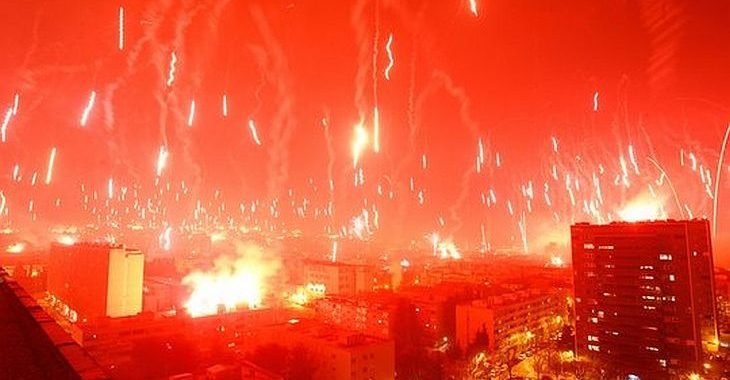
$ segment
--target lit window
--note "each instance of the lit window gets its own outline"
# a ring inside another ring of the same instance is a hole
[[[664,295],[663,300],[672,302],[676,302],[676,296],[672,296],[674,295],[670,296],[665,296]]]
[[[598,318],[594,317],[593,317],[589,320],[593,323],[598,323]]]
[[[598,249],[601,250],[613,250],[614,248],[614,246],[612,245],[600,245]]]
[[[589,344],[588,346],[588,350],[593,351],[599,352],[600,350],[600,346],[596,345]]]
[[[670,274],[669,277],[669,281],[673,282],[677,279],[676,278],[674,274]]]
[[[584,249],[593,249],[595,248],[594,244],[590,243],[584,243],[584,246],[583,244]]]
[[[654,268],[653,266],[649,265],[644,265],[640,266],[640,269],[643,270],[653,270]]]
[[[666,367],[667,366],[667,362],[666,359],[659,359],[659,363],[662,367]]]
[[[654,276],[648,275],[644,275],[640,276],[641,279],[648,280],[653,280],[654,278]]]
[[[659,350],[659,348],[652,346],[645,346],[645,349],[649,351],[656,352],[660,351]]]
[[[670,254],[664,253],[659,255],[659,259],[662,261],[671,261],[672,259],[672,255]]]
[[[644,310],[656,310],[656,307],[655,306],[645,305],[643,306]]]
[[[651,295],[644,295],[643,294],[642,299],[647,300],[655,300],[656,298],[655,296]]]
[[[597,342],[599,341],[599,338],[597,336],[589,335],[587,337],[588,341]]]
[[[604,316],[604,312],[602,311],[598,311],[597,315],[599,316],[597,317],[603,318]]]

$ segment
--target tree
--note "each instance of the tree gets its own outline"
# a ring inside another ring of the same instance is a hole
[[[398,302],[392,316],[391,332],[395,345],[395,361],[397,378],[402,379],[426,380],[433,379],[440,379],[442,370],[441,363],[429,357],[426,347],[425,333],[415,311],[415,306],[404,299]]]
[[[477,353],[487,351],[489,347],[489,336],[486,331],[486,327],[483,323],[482,326],[476,333],[474,341],[470,345],[467,351],[468,358],[470,358],[477,354]]]

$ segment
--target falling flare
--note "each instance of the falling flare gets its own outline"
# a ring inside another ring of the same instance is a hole
[[[380,132],[379,115],[378,106],[374,107],[373,116],[374,129],[373,134],[373,149],[375,153],[379,153],[380,149]]]
[[[7,128],[9,124],[11,116],[12,116],[12,108],[9,108],[6,113],[1,126],[0,127],[0,140],[4,143],[6,142],[6,138]]]
[[[118,49],[123,51],[124,47],[124,9],[121,5],[119,8],[118,15]]]
[[[354,136],[351,147],[353,158],[353,165],[354,169],[358,165],[362,152],[368,143],[368,136],[367,132],[362,124],[356,124],[354,131]]]
[[[599,92],[597,91],[595,91],[593,97],[593,110],[594,112],[598,112],[599,108]]]
[[[469,0],[469,2],[470,10],[473,15],[478,17],[478,11],[477,0]]]
[[[248,123],[248,127],[255,144],[261,146],[262,144],[259,138],[255,124],[253,120],[249,119]]]
[[[53,172],[54,165],[55,161],[56,151],[56,147],[52,147],[49,158],[47,170],[45,180],[45,184],[48,185],[51,183]]]
[[[168,87],[170,87],[173,83],[175,79],[175,74],[177,59],[176,53],[173,51],[171,54],[171,58],[169,66],[168,77],[167,82],[166,82]]]
[[[394,65],[394,56],[392,51],[393,35],[394,34],[390,33],[387,40],[386,45],[385,47],[388,59],[388,64],[384,70],[384,76],[386,80],[390,80],[390,72],[392,69]]]
[[[187,125],[188,127],[192,127],[194,121],[196,106],[195,100],[192,100],[190,104],[189,112],[188,116]]]
[[[95,103],[96,93],[95,91],[92,91],[90,95],[89,101],[84,109],[80,120],[80,125],[83,126],[81,127],[86,126],[91,110],[92,110]]]

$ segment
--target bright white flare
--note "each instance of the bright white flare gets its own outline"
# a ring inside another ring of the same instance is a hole
[[[627,222],[632,222],[663,219],[666,217],[663,211],[661,202],[656,199],[649,197],[643,197],[628,204],[617,213],[620,219]]]
[[[194,121],[196,105],[195,100],[192,100],[190,104],[189,112],[188,116],[187,125],[188,127],[192,127]]]
[[[261,307],[266,290],[266,280],[278,270],[279,262],[264,260],[262,250],[257,247],[244,247],[239,244],[237,257],[220,257],[214,263],[214,268],[208,271],[194,271],[183,278],[182,283],[190,288],[192,293],[183,306],[192,317],[197,317],[217,314],[221,309],[227,312],[232,311],[241,306],[245,306],[251,309]]]
[[[51,150],[48,163],[46,175],[45,180],[45,184],[47,185],[51,183],[53,172],[54,165],[55,161],[56,151],[56,147],[53,147]]]
[[[83,126],[81,127],[86,126],[88,119],[90,113],[95,103],[96,93],[95,91],[92,91],[90,95],[89,101],[84,109],[80,120],[80,125]]]
[[[361,157],[363,151],[367,145],[369,139],[368,134],[366,130],[362,124],[357,124],[354,128],[354,135],[353,140],[351,144],[351,148],[353,157],[353,167],[357,167]]]
[[[223,94],[222,99],[222,113],[223,117],[227,117],[228,115],[228,106],[227,95],[225,94]]]
[[[386,50],[387,56],[389,61],[388,64],[384,70],[384,76],[386,80],[390,80],[390,72],[392,69],[394,65],[394,56],[392,51],[393,35],[394,34],[390,33],[387,40],[385,48]]]
[[[169,153],[166,148],[165,146],[160,146],[160,148],[156,165],[156,174],[158,177],[161,176],[162,172],[166,166]]]
[[[118,15],[118,49],[123,51],[124,47],[124,8],[120,6],[119,8]]]
[[[2,124],[0,127],[0,136],[2,143],[6,143],[6,135],[8,124],[9,126],[10,119],[13,114],[13,109],[9,108],[6,113],[3,120]]]
[[[593,110],[594,112],[598,112],[599,108],[599,92],[597,91],[595,91],[593,97]]]
[[[260,140],[258,135],[256,126],[253,120],[249,119],[248,123],[248,127],[251,134],[253,141],[254,139],[255,144],[261,146],[262,144],[261,140]]]
[[[471,13],[475,16],[479,16],[478,11],[477,0],[469,0],[469,4]]]

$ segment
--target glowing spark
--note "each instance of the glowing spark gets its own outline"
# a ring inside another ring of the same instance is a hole
[[[496,155],[496,166],[497,168],[501,167],[502,163],[501,158],[501,156],[499,152],[497,152]]]
[[[173,51],[171,54],[171,59],[170,61],[168,74],[167,85],[169,87],[172,85],[175,79],[175,74],[177,59],[176,53]]]
[[[17,164],[15,164],[13,169],[13,173],[12,175],[13,181],[18,181],[19,173],[19,165]]]
[[[394,34],[390,33],[385,47],[389,62],[384,71],[384,75],[386,80],[390,80],[390,72],[392,69],[394,65],[394,58],[392,50],[393,35]]]
[[[51,183],[54,165],[56,153],[56,147],[53,147],[51,150],[48,163],[46,175],[45,180],[45,184],[47,185]]]
[[[31,181],[31,186],[35,186],[37,179],[37,172],[35,172],[32,174]]]
[[[227,117],[228,115],[228,108],[227,95],[225,94],[223,94],[222,101],[222,111],[223,117]]]
[[[17,114],[19,105],[19,94],[17,93],[15,93],[14,98],[12,110],[12,112],[14,116]]]
[[[250,131],[252,137],[256,145],[262,145],[262,144],[258,136],[257,130],[254,121],[250,118],[248,122],[248,127]]]
[[[167,162],[167,159],[169,154],[165,146],[160,146],[160,148],[156,165],[156,173],[157,177],[161,176],[162,172],[166,166]]]
[[[124,8],[120,6],[119,8],[118,17],[118,49],[123,51],[124,47]]]
[[[553,136],[551,137],[553,148],[554,153],[558,153],[558,141],[556,137]]]
[[[10,245],[5,249],[6,253],[10,253],[15,254],[23,252],[25,250],[26,244],[22,242],[18,242]]]
[[[427,168],[427,158],[426,154],[422,154],[421,161],[421,165],[423,170],[426,170]]]
[[[695,155],[693,154],[695,153],[690,152],[689,154],[689,158],[691,162],[691,167],[692,171],[696,171],[697,167],[697,160]]]
[[[195,100],[192,100],[190,104],[189,112],[188,116],[187,125],[188,127],[192,127],[194,121],[196,105],[195,102]]]
[[[353,167],[357,167],[361,156],[364,149],[368,143],[368,136],[367,132],[362,124],[357,124],[354,128],[354,137],[352,142],[351,147],[353,158]]]
[[[12,108],[9,108],[7,111],[3,120],[2,126],[0,126],[0,136],[2,143],[6,143],[6,133],[9,122],[12,115]]]
[[[0,215],[2,215],[6,205],[6,198],[3,192],[1,190],[0,193]]]
[[[717,234],[717,217],[718,207],[719,191],[719,187],[721,180],[722,164],[724,160],[724,157],[729,137],[730,139],[730,125],[727,126],[721,147],[720,154],[718,161],[716,178],[715,181],[715,185],[713,203],[713,234],[716,238]]]
[[[378,106],[374,107],[373,116],[374,129],[373,134],[373,149],[376,154],[380,151],[380,132],[379,115]]]
[[[84,109],[80,120],[80,124],[81,126],[85,126],[87,122],[90,113],[94,105],[96,96],[96,92],[92,91],[90,95],[89,101]]]
[[[113,198],[114,187],[113,186],[113,179],[111,178],[108,179],[107,188],[108,198],[111,199]]]
[[[478,17],[478,11],[477,0],[469,0],[469,4],[471,13],[475,16]]]
[[[597,91],[595,91],[593,97],[593,110],[594,112],[598,112],[599,108],[599,92]]]

